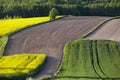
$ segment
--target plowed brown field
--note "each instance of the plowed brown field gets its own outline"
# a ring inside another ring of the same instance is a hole
[[[90,16],[84,17],[76,17],[70,16],[72,17],[66,17],[62,19],[57,20],[52,22],[39,25],[26,29],[23,30],[10,36],[9,39],[9,41],[5,50],[5,54],[3,55],[9,55],[17,53],[39,53],[43,52],[47,54],[48,57],[46,67],[41,71],[42,72],[33,78],[36,78],[43,76],[47,76],[48,75],[53,76],[58,68],[61,62],[63,50],[64,44],[68,41],[80,38],[82,36],[86,33],[92,29],[102,21],[109,18],[110,17],[88,17]]]
[[[115,19],[106,23],[95,31],[93,33],[86,37],[86,38],[93,39],[99,39],[112,40],[120,42],[120,19]]]

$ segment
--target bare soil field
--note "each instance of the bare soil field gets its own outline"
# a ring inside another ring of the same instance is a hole
[[[120,42],[120,19],[115,19],[106,23],[95,31],[91,34],[86,37],[86,38],[93,39],[100,39],[111,40]]]
[[[36,76],[33,78],[36,78],[44,76],[53,76],[57,70],[61,62],[62,58],[64,45],[67,41],[74,40],[79,38],[92,29],[97,25],[104,20],[111,18],[109,17],[98,17],[96,16],[92,17],[88,16],[84,17],[79,17],[69,16],[71,17],[66,17],[58,20],[43,24],[39,25],[29,28],[28,28],[16,33],[9,36],[9,41],[5,49],[4,55],[11,55],[17,53],[46,53],[48,58],[47,59],[47,63],[44,69]]]

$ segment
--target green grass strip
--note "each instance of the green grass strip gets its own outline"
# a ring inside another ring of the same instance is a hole
[[[120,79],[120,73],[119,75],[120,69],[120,63],[119,65],[120,59],[119,60],[120,54],[120,46],[117,42],[111,41],[99,40],[101,41],[93,40],[76,40],[74,41],[68,42],[65,46],[64,50],[64,54],[63,59],[60,70],[58,73],[58,75],[52,79],[50,80],[94,80],[115,79],[115,80]]]
[[[48,17],[34,17],[32,18],[24,18],[14,19],[0,20],[0,36],[3,36],[7,35],[7,36],[11,34],[26,28],[41,24],[48,22],[50,22],[50,18]],[[57,16],[56,19],[62,18],[64,16]]]
[[[8,37],[6,36],[2,37],[0,39],[0,57],[2,57],[4,52],[4,49],[8,41]]]

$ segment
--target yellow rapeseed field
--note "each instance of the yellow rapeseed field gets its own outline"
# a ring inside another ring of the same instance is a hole
[[[40,23],[46,22],[50,20],[50,18],[48,17],[35,17],[31,18],[26,18],[14,19],[0,20],[0,36],[8,35],[22,29],[30,26],[33,25]],[[56,18],[60,18],[62,16],[59,16]]]
[[[16,55],[6,56],[2,57],[0,60],[0,75],[9,75],[14,74],[12,75],[19,74],[27,74],[40,66],[42,66],[46,58],[46,55],[44,54],[14,54]]]

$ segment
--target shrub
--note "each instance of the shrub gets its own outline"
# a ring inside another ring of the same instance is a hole
[[[52,8],[49,13],[50,20],[54,20],[59,13],[57,9],[56,8]]]

